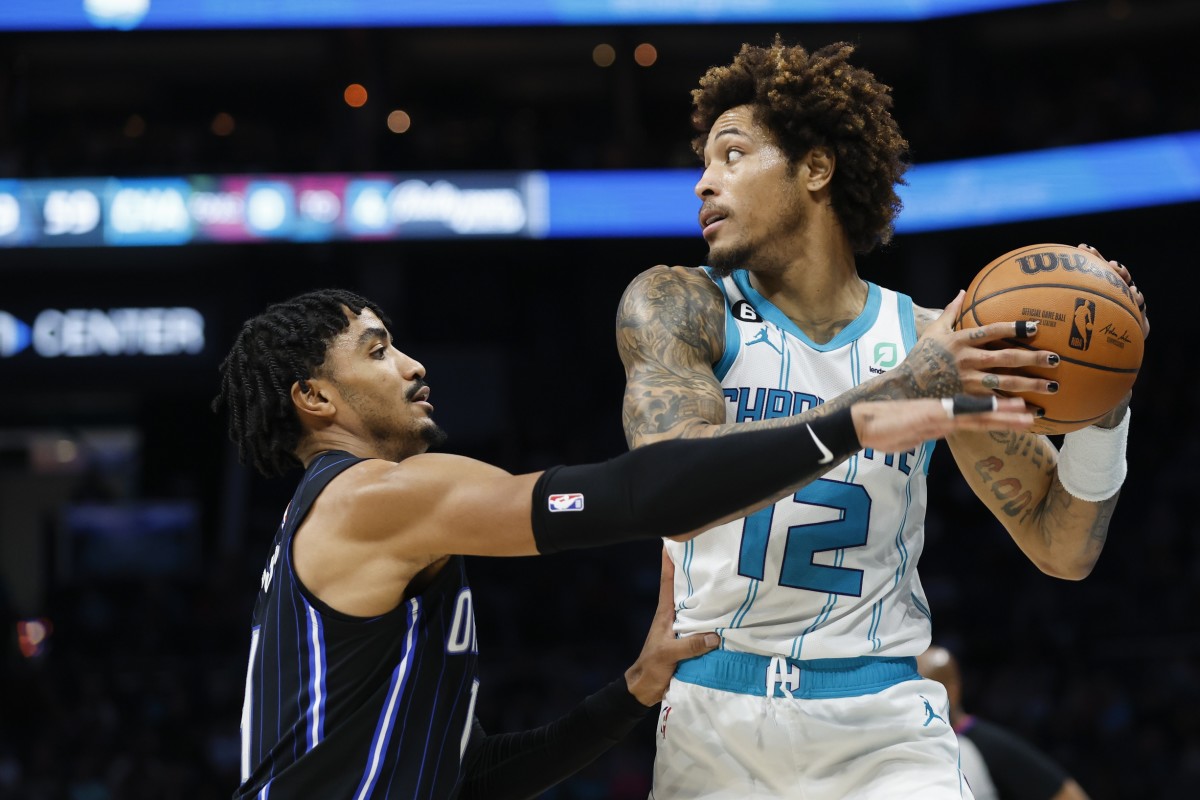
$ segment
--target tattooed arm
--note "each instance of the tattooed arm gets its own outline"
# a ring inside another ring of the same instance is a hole
[[[962,293],[942,312],[920,309],[918,323],[925,333],[899,366],[797,416],[736,423],[727,423],[723,390],[712,369],[723,353],[725,312],[723,294],[701,269],[657,266],[636,277],[624,292],[617,315],[616,334],[618,350],[627,375],[622,420],[630,448],[665,439],[722,436],[733,432],[797,425],[859,401],[951,397],[959,393],[986,394],[990,391],[983,383],[987,368],[1044,364],[1047,353],[1019,348],[987,349],[989,344],[1014,336],[1014,322],[999,322],[961,332],[953,332],[951,324],[961,305]],[[1026,391],[1045,391],[1046,381],[1008,376],[1011,387]]]
[[[998,432],[959,432],[946,437],[950,449],[964,477],[974,492],[1004,526],[1022,551],[1042,572],[1056,577],[1078,580],[1087,576],[1098,559],[1119,493],[1097,504],[1081,500],[1068,493],[1057,479],[1058,450],[1046,436],[1020,431]],[[1096,425],[1111,428],[1120,423],[1128,406],[1128,398]],[[917,308],[918,330],[930,324],[937,312]],[[1000,388],[1013,389],[1004,375]]]
[[[901,365],[797,416],[728,424],[722,387],[714,375],[713,366],[723,352],[725,311],[723,294],[701,269],[657,266],[636,277],[623,295],[617,317],[617,341],[627,380],[623,404],[623,420],[628,444],[634,448],[663,439],[723,436],[735,432],[802,424],[858,401],[952,396],[960,392],[986,393],[980,382],[985,375],[972,365],[981,360],[1009,367],[1031,362],[1037,351],[1014,349],[995,351],[983,349],[984,345],[1014,334],[1013,323],[998,323],[964,332],[952,332],[950,323],[959,308],[961,295],[942,314],[927,325],[928,331]],[[786,496],[840,463],[844,458],[822,465],[788,490],[727,519],[734,519]]]
[[[623,403],[623,425],[631,449],[660,440],[722,436],[730,433],[802,424],[860,399],[887,399],[890,395],[864,386],[798,416],[741,423],[727,423],[723,390],[712,369],[724,349],[724,299],[719,289],[701,269],[657,266],[634,278],[622,297],[617,315],[616,334],[619,353],[626,371],[626,386]],[[736,519],[785,497],[846,459],[841,457],[819,467],[791,488],[713,524]]]
[[[1089,502],[1070,495],[1057,478],[1058,451],[1047,437],[1027,432],[956,433],[948,438],[950,449],[962,473],[976,494],[1006,528],[1022,552],[1045,574],[1078,581],[1090,574],[1105,544],[1109,526],[1120,492],[1100,502]],[[1128,407],[1128,399],[1095,425],[1112,428],[1121,422]]]
[[[969,485],[1003,525],[1026,556],[1044,573],[1076,581],[1089,575],[1104,546],[1120,492],[1100,502],[1088,502],[1071,495],[1058,479],[1058,451],[1048,438],[1026,432],[962,433],[946,437],[953,455]],[[1141,312],[1141,325],[1144,338],[1150,334],[1145,298],[1125,266],[1111,259],[1108,264],[1128,284],[1131,296]],[[1103,428],[1117,427],[1126,415],[1130,400],[1130,394],[1106,416],[1092,425]],[[1013,389],[1002,375],[992,388]],[[1096,249],[1083,243],[1078,246],[1105,260]]]
[[[725,310],[723,294],[701,269],[657,266],[636,277],[625,291],[618,310],[616,332],[618,350],[626,372],[626,386],[623,403],[623,422],[628,444],[633,448],[664,439],[714,437],[736,432],[797,425],[860,400],[882,400],[910,396],[876,379],[800,415],[740,423],[727,423],[723,390],[712,369],[722,354],[725,341]]]

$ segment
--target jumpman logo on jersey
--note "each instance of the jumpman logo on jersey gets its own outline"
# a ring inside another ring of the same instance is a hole
[[[922,696],[920,696],[924,702],[925,710],[928,716],[928,717],[922,727],[927,727],[935,719],[936,719],[945,723],[945,720],[940,715],[936,714],[929,700]]]
[[[778,353],[782,354],[782,347],[778,347],[770,341],[768,328],[764,325],[759,331],[755,338],[747,342],[747,347],[755,344],[764,343],[774,350]]]

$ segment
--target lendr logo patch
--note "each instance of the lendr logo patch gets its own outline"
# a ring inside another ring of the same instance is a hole
[[[898,349],[896,344],[892,342],[878,342],[874,349],[874,361],[875,365],[886,368],[894,366],[897,362]]]
[[[548,498],[548,508],[550,512],[582,511],[584,508],[584,495],[581,493],[566,493],[564,494],[551,494]]]
[[[5,312],[0,311],[0,358],[12,356],[27,348],[31,342],[31,330],[27,324]]]

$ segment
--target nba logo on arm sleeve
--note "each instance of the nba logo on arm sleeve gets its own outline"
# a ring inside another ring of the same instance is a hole
[[[584,507],[584,495],[581,493],[565,493],[561,494],[552,494],[548,496],[548,508],[551,513],[570,511],[582,511]]]

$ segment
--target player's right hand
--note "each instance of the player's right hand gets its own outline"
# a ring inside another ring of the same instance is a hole
[[[625,673],[627,688],[643,705],[649,707],[659,703],[666,692],[678,661],[699,656],[716,649],[721,640],[716,633],[697,634],[678,638],[672,629],[675,618],[674,595],[674,564],[664,548],[661,555],[660,590],[655,614],[641,652],[635,662]]]
[[[1058,365],[1058,355],[1048,351],[1003,346],[1003,340],[1032,338],[1036,333],[1036,324],[1025,321],[997,322],[965,330],[955,330],[954,324],[960,314],[965,293],[960,291],[938,318],[927,326],[923,334],[899,368],[910,380],[900,387],[908,397],[951,397],[959,393],[979,394],[997,392],[1027,392],[1049,394],[1054,393],[1053,381],[1008,372],[1013,369],[1031,366],[1052,367]]]

